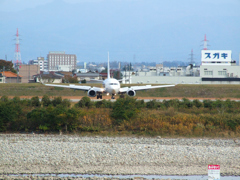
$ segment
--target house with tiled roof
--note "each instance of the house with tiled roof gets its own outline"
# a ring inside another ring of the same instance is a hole
[[[22,77],[23,76],[17,75],[17,74],[10,71],[2,71],[4,72],[0,72],[2,75],[3,76],[5,77],[5,83],[21,83]]]
[[[34,75],[33,77],[35,81],[35,82],[50,83],[62,83],[62,78],[63,80],[64,75],[58,74],[54,72],[41,72],[41,74]]]

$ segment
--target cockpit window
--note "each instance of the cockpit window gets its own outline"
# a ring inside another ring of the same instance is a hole
[[[110,85],[119,85],[116,83],[110,83]]]

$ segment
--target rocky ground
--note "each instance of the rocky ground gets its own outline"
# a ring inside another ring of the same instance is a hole
[[[173,175],[207,175],[208,171],[208,164],[219,164],[221,168],[221,175],[231,175],[240,176],[240,139],[207,139],[193,138],[189,139],[185,138],[164,138],[158,137],[154,138],[130,137],[106,137],[96,136],[92,137],[73,135],[50,135],[28,134],[0,134],[0,174],[15,174],[24,173],[28,174],[33,173],[57,173],[96,174],[138,174],[142,175],[146,174]]]

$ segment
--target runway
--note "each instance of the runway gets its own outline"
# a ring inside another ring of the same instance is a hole
[[[204,100],[213,100],[211,101],[220,100],[225,100],[229,99],[233,101],[240,101],[240,98],[212,98],[192,97],[133,97],[136,98],[138,100],[144,100],[144,102],[148,102],[154,100],[161,102],[165,100],[170,100],[175,99],[182,100],[183,98],[190,99],[188,100],[192,101],[196,99],[200,100],[202,102]],[[61,96],[63,100],[64,99],[68,99],[72,102],[77,102],[81,100],[84,96]],[[116,99],[111,99],[111,96],[103,96],[103,99],[98,99],[95,97],[91,97],[89,98],[93,101],[101,101],[105,99],[106,100],[110,100],[111,102],[115,102],[119,97],[120,96],[116,96]],[[36,96],[20,96],[20,99],[30,99]],[[55,99],[53,98],[58,96],[49,96],[50,99]],[[9,96],[10,100],[11,99],[15,96]],[[42,97],[42,96],[38,96],[40,100]]]

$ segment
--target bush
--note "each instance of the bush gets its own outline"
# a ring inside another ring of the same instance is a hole
[[[170,100],[163,100],[163,102],[161,103],[163,107],[167,108],[171,107],[178,108],[182,105],[182,101],[181,103],[178,99],[174,99]]]
[[[225,119],[225,123],[229,128],[230,130],[235,131],[236,129],[240,124],[240,116],[239,115],[235,116],[230,115],[226,115],[224,119]]]
[[[189,99],[183,98],[182,101],[181,106],[182,104],[182,107],[186,108],[190,108],[194,105],[193,104]]]
[[[38,107],[42,106],[41,105],[40,101],[38,96],[34,96],[36,97],[32,97],[31,100],[31,106]]]
[[[130,119],[135,117],[139,111],[136,105],[136,99],[135,99],[131,97],[127,97],[125,98],[121,98],[117,99],[113,106],[113,107],[112,111],[111,116],[115,119],[114,124],[120,125],[121,124],[123,120],[129,121]]]
[[[169,100],[168,103],[170,107],[179,108],[181,104],[181,102],[177,99],[171,99],[173,100]]]
[[[50,105],[51,103],[51,101],[48,95],[44,95],[42,98],[42,102],[41,100],[43,106],[45,107]]]
[[[212,103],[214,105],[212,106],[216,108],[220,108],[224,107],[224,102],[225,101],[217,100]]]
[[[228,108],[233,108],[235,103],[236,102],[229,100],[231,99],[227,99],[224,103]]]
[[[85,79],[80,82],[82,83],[86,83],[86,79]]]
[[[194,100],[193,101],[193,106],[194,106],[198,108],[202,107],[203,105],[203,103],[197,99],[196,99]]]
[[[81,108],[85,107],[88,107],[89,108],[93,106],[94,104],[89,97],[86,96],[82,98],[76,105],[76,107],[83,107]]]
[[[22,113],[22,108],[20,104],[21,103],[16,104],[12,102],[0,102],[0,131],[5,131],[9,128],[11,128],[12,123],[14,123],[19,118]]]
[[[136,103],[136,107],[138,108],[142,108],[146,107],[146,105],[144,101],[145,100],[137,100]],[[160,103],[158,103],[159,108],[160,107]]]
[[[57,107],[55,106],[62,104],[62,97],[54,97],[53,101],[52,102],[53,106]]]
[[[164,99],[162,103],[165,108],[171,107],[170,106],[170,102]]]
[[[203,100],[203,104],[204,108],[207,108],[212,109],[213,107],[213,102],[210,100]]]
[[[48,118],[46,109],[44,108],[38,108],[33,110],[27,114],[28,124],[28,129],[34,131],[40,129],[42,128],[40,127],[44,127],[44,130],[47,130],[49,126],[48,122]]]
[[[65,123],[65,129],[66,131],[71,130],[69,131],[77,130],[78,126],[78,119],[80,115],[79,111],[75,108],[70,108],[72,109],[68,109],[66,113],[67,122],[66,120]]]
[[[66,107],[70,107],[71,105],[71,103],[69,99],[63,99],[62,104],[62,106]]]
[[[4,95],[5,96],[2,96],[0,100],[4,102],[8,102],[9,101],[8,96]]]
[[[16,96],[12,99],[12,101],[13,103],[18,104],[19,104],[21,100],[20,101],[20,97]]]
[[[158,102],[154,99],[155,100],[148,101],[146,104],[146,108],[153,109],[158,109],[156,108],[160,107]]]
[[[108,101],[104,99],[105,100],[100,101],[96,101],[95,103],[95,107],[98,108],[112,108],[113,104],[112,106],[113,103],[110,101]]]

